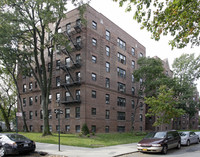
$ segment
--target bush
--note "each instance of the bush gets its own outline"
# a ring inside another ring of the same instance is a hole
[[[82,130],[83,135],[85,135],[89,134],[89,130],[87,124],[84,124],[82,127],[81,132]]]
[[[90,134],[85,135],[89,138],[90,136]]]

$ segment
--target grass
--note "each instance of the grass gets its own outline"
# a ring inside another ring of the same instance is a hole
[[[136,143],[141,140],[144,136],[144,134],[140,135],[131,133],[109,133],[107,134],[97,134],[94,136],[86,137],[84,136],[80,137],[79,135],[75,134],[61,134],[60,137],[60,141],[61,145],[66,145],[83,147],[96,148],[94,147],[110,146],[115,145],[132,143]],[[48,136],[42,137],[42,133],[29,133],[22,132],[18,133],[21,134],[27,137],[36,142],[47,143],[54,144],[58,144],[58,134],[53,134],[50,136]]]

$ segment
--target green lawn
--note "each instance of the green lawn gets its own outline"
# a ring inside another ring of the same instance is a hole
[[[76,146],[85,147],[92,147],[90,148],[98,147],[115,145],[122,144],[135,143],[141,140],[144,136],[144,135],[136,135],[132,133],[110,133],[108,134],[96,134],[95,136],[87,137],[81,136],[83,137],[79,137],[79,135],[75,134],[61,134],[60,138],[61,140],[61,144],[64,145]],[[18,133],[21,134],[35,141],[36,142],[46,143],[57,144],[58,142],[58,134],[53,134],[52,136],[48,136],[42,137],[42,133],[27,133],[22,132]]]

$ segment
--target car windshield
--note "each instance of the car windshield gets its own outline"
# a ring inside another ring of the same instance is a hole
[[[188,133],[184,132],[180,132],[180,134],[179,132],[180,136],[187,136]]]
[[[16,134],[8,134],[7,137],[12,140],[14,141],[18,141],[29,140],[29,139],[22,135]]]
[[[149,133],[145,138],[147,139],[154,138],[165,138],[166,136],[166,132],[153,132]]]

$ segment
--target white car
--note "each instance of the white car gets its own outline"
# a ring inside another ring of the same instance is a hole
[[[196,133],[199,137],[200,140],[200,132],[195,132],[195,135]]]
[[[193,132],[191,131],[184,131],[186,132],[181,132],[179,133],[181,137],[181,144],[183,145],[187,145],[188,146],[193,143],[197,143],[198,145],[199,141],[199,136]]]

